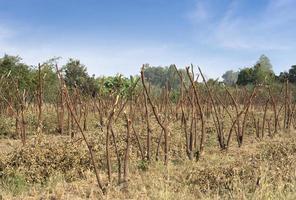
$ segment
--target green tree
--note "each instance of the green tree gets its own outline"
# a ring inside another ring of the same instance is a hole
[[[56,72],[55,65],[56,65],[59,58],[52,58],[41,64],[41,73],[43,84],[42,82],[43,87],[43,91],[44,99],[45,102],[49,102],[54,103],[56,100],[56,96],[58,95],[59,87],[59,81]],[[36,90],[37,89],[38,81],[38,69],[36,66],[36,69],[34,71],[34,82],[36,86]]]
[[[170,67],[160,67],[162,66],[155,67],[149,66],[147,63],[144,69],[144,73],[145,77],[152,85],[157,86],[161,88],[165,87],[168,83],[169,88],[174,90],[179,88],[180,84],[180,79],[175,69],[175,66],[173,65],[168,66]],[[189,80],[187,75],[186,70],[182,69],[178,69],[178,70],[182,75],[185,82],[185,83],[189,83]]]
[[[294,66],[291,66],[290,70],[289,68],[288,78],[291,83],[296,83],[296,65],[292,65]]]
[[[87,72],[87,68],[78,60],[77,60],[70,58],[69,60],[63,68],[65,72],[65,82],[67,86],[71,89],[76,88],[80,89],[83,93],[88,93],[89,91],[89,85],[91,81],[89,76]]]
[[[33,76],[32,75],[32,68],[25,64],[21,62],[22,59],[18,56],[14,56],[4,55],[4,57],[0,59],[0,76],[9,74],[10,76],[10,81],[12,81],[17,82],[19,89],[23,90],[24,88],[28,89],[32,87]],[[16,83],[12,83],[10,84],[14,84]]]
[[[254,73],[254,72],[253,68],[245,68],[241,70],[240,71],[238,75],[238,77],[237,84],[240,85],[244,85],[251,84],[255,82]]]
[[[289,73],[287,72],[281,72],[279,76],[276,77],[279,82],[283,82],[288,79],[289,79]]]
[[[279,76],[276,78],[281,82],[283,82],[288,79],[290,81],[288,82],[295,83],[296,83],[296,65],[295,65],[291,66],[291,67],[288,72],[281,72]]]
[[[4,57],[0,59],[0,73],[1,79],[0,92],[1,100],[5,99],[5,101],[0,101],[0,105],[1,104],[8,102],[18,111],[21,107],[22,100],[24,93],[27,100],[32,99],[34,92],[35,85],[34,82],[34,70],[29,66],[21,62],[21,58],[17,56],[4,55]]]
[[[262,55],[259,59],[259,60],[254,67],[254,78],[257,84],[258,83],[271,83],[275,78],[274,71],[273,73],[272,66],[268,57],[264,55]]]
[[[238,79],[238,76],[239,72],[235,72],[232,70],[228,70],[230,71],[227,71],[222,75],[223,81],[226,85],[235,85]]]
[[[262,55],[259,59],[257,63],[251,68],[245,68],[240,71],[238,75],[237,85],[258,84],[270,84],[274,79],[275,81],[275,75],[272,69],[272,66],[268,57],[264,55]]]
[[[147,80],[148,81],[152,84],[160,87],[164,87],[166,83],[166,68],[158,66],[159,67],[152,67],[148,65],[147,64],[144,70],[144,75]]]

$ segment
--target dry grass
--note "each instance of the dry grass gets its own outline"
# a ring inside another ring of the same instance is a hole
[[[131,152],[129,186],[123,184],[118,185],[116,181],[116,159],[113,146],[111,146],[112,156],[113,182],[108,188],[107,196],[101,196],[93,171],[85,143],[77,136],[72,140],[67,136],[62,136],[51,134],[55,126],[55,120],[46,121],[46,134],[39,136],[30,136],[27,145],[22,147],[19,140],[5,138],[0,140],[0,199],[109,199],[296,199],[296,131],[279,134],[272,138],[266,136],[262,141],[256,140],[253,130],[249,127],[242,147],[238,148],[234,138],[228,152],[219,150],[215,132],[209,120],[207,128],[205,153],[198,162],[187,160],[184,144],[184,135],[178,123],[171,123],[169,139],[170,149],[170,161],[167,167],[163,164],[163,151],[161,153],[159,162],[152,161],[149,165],[141,160],[137,147],[136,139],[132,138]],[[105,132],[100,131],[97,126],[96,119],[90,119],[89,130],[86,134],[93,146],[98,166],[103,182],[107,181],[105,150]],[[116,125],[115,130],[121,154],[123,155],[125,142],[125,131],[124,122],[119,120]],[[153,160],[155,160],[156,141],[160,130],[155,121],[151,120],[153,131]],[[145,140],[145,133],[140,126],[134,125],[139,132],[143,145]],[[55,114],[47,113],[49,119]]]
[[[209,149],[199,162],[182,159],[172,159],[166,168],[162,162],[154,162],[149,165],[149,169],[145,170],[142,163],[133,158],[130,168],[130,180],[128,189],[123,185],[112,184],[108,189],[107,196],[102,197],[99,192],[84,145],[67,143],[65,138],[50,135],[50,142],[37,143],[32,139],[31,143],[24,148],[17,149],[0,162],[0,167],[4,168],[2,173],[1,195],[2,199],[96,199],[100,198],[109,199],[296,199],[296,141],[295,132],[290,132],[262,142],[245,143],[242,148],[232,147],[229,152],[223,152],[213,147]],[[103,159],[103,155],[98,154],[98,160]],[[100,169],[104,169],[103,162],[100,162]],[[107,179],[102,172],[103,180]],[[49,137],[42,140],[49,141]]]

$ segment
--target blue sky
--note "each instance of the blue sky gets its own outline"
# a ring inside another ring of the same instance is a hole
[[[296,64],[296,12],[295,14],[296,0],[0,0],[0,54],[20,55],[26,63],[33,65],[46,60],[55,56],[62,56],[61,64],[65,63],[69,57],[80,59],[87,67],[90,74],[103,75],[109,75],[120,73],[127,75],[139,73],[142,64],[149,63],[154,66],[176,64],[181,68],[192,63],[200,66],[208,77],[219,77],[227,70],[240,68],[253,65],[263,53],[271,59],[275,73],[289,69],[291,65]]]

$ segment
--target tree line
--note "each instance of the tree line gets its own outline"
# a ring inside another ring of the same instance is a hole
[[[238,71],[229,70],[222,75],[223,81],[225,84],[230,85],[244,85],[242,86],[253,84],[251,85],[262,84],[270,84],[276,81],[277,82],[283,82],[287,80],[292,83],[296,83],[296,65],[291,66],[291,67],[288,72],[282,72],[277,76],[274,72],[272,68],[272,65],[269,58],[267,56],[263,55],[262,55],[254,66],[241,69]]]
[[[70,91],[77,88],[84,94],[95,96],[97,92],[109,94],[108,93],[118,92],[124,94],[139,76],[138,75],[129,77],[129,78],[119,74],[112,76],[105,76],[95,77],[95,75],[89,75],[87,71],[87,67],[78,60],[70,58],[66,64],[61,69],[64,76],[65,82]],[[243,68],[238,71],[227,71],[222,75],[223,83],[227,85],[239,85],[243,86],[247,85],[268,84],[275,82],[283,82],[288,79],[292,83],[296,83],[296,65],[293,65],[288,72],[281,72],[278,76],[273,72],[272,65],[268,57],[264,55],[262,55],[254,66]],[[4,55],[0,60],[0,76],[5,76],[9,75],[9,79],[15,84],[13,88],[9,87],[0,89],[2,94],[7,94],[13,92],[14,89],[32,91],[37,91],[38,83],[38,66],[32,66],[25,64],[19,56]],[[157,66],[155,67],[145,63],[144,68],[144,73],[145,77],[150,84],[157,88],[162,88],[166,87],[170,90],[174,91],[178,91],[181,84],[179,77],[175,69],[175,65],[166,66],[166,67]],[[41,64],[41,71],[43,82],[46,83],[43,88],[44,92],[44,100],[48,102],[54,102],[56,97],[59,85],[55,67],[59,59],[60,58],[53,58]],[[190,84],[186,74],[186,70],[182,69],[177,70],[185,77],[184,83]],[[208,79],[208,84],[214,84],[218,82],[218,80]],[[34,96],[33,92],[30,96]]]
[[[59,80],[57,76],[56,66],[59,58],[53,58],[37,66],[32,66],[25,64],[19,56],[4,55],[0,60],[0,75],[2,82],[6,82],[7,84],[2,84],[0,90],[2,96],[14,96],[10,95],[19,91],[28,93],[27,97],[32,98],[37,94],[39,81],[38,78],[40,72],[43,84],[43,90],[44,100],[47,102],[55,102],[59,87]],[[121,75],[95,77],[95,75],[89,75],[87,71],[87,67],[78,60],[70,58],[66,64],[59,69],[63,75],[66,86],[67,86],[71,92],[77,88],[82,94],[95,96],[97,92],[106,93],[118,92],[123,93],[133,82],[133,77],[128,78]]]

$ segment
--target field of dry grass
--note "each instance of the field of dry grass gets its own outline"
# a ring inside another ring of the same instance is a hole
[[[146,85],[143,69],[139,78],[130,85],[125,94],[119,92],[89,96],[81,95],[80,90],[69,91],[63,81],[63,76],[57,70],[60,83],[58,99],[55,104],[43,103],[42,98],[42,91],[40,86],[36,102],[27,102],[25,98],[18,99],[20,108],[7,101],[8,106],[2,108],[0,123],[0,199],[157,199],[296,199],[296,124],[295,118],[296,104],[292,97],[288,81],[283,85],[281,90],[267,86],[257,85],[253,87],[233,88],[222,87],[218,85],[209,86],[200,70],[205,85],[197,84],[186,67],[186,71],[191,85],[186,85],[177,69],[181,82],[179,98],[175,99],[169,87],[163,88],[160,94]],[[141,80],[142,86],[136,87]]]
[[[85,145],[79,136],[71,139],[67,136],[48,134],[30,136],[26,145],[22,147],[21,140],[5,138],[0,139],[0,199],[110,199],[296,199],[296,132],[292,130],[288,132],[282,132],[272,137],[267,137],[261,141],[257,139],[251,130],[247,134],[243,146],[239,148],[234,142],[228,151],[221,151],[217,144],[215,133],[207,132],[205,152],[198,161],[187,159],[184,147],[184,137],[178,123],[172,123],[170,127],[170,160],[167,167],[162,160],[155,161],[154,154],[151,163],[139,159],[136,140],[132,137],[128,183],[116,183],[116,157],[112,153],[111,158],[113,165],[112,182],[107,188],[107,193],[102,195],[96,181],[91,162]],[[96,126],[95,120],[90,119],[89,130],[85,133],[92,143],[102,182],[108,182],[105,152],[105,130],[101,131]],[[155,121],[152,126],[156,134],[160,130]],[[124,127],[115,127],[117,133],[124,132]],[[124,141],[124,136],[118,135],[118,139]],[[120,147],[121,155],[124,151],[124,147]],[[140,131],[140,127],[135,128]]]

